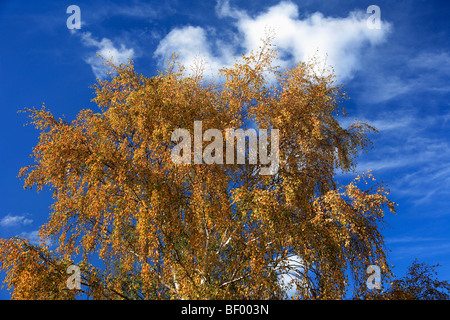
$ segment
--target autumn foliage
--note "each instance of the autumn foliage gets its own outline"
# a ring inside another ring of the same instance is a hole
[[[100,110],[81,110],[76,119],[70,122],[55,118],[46,107],[29,110],[32,122],[40,132],[40,139],[33,152],[35,163],[21,170],[19,175],[24,178],[26,188],[52,188],[54,199],[48,221],[40,230],[41,245],[20,238],[0,239],[1,268],[7,273],[6,283],[13,290],[13,299],[70,299],[80,297],[100,299],[286,299],[286,289],[280,281],[280,275],[289,273],[298,299],[337,299],[345,297],[351,280],[356,291],[365,290],[366,270],[369,265],[379,265],[384,277],[390,274],[382,234],[384,210],[394,210],[394,203],[387,198],[387,191],[369,175],[359,176],[348,185],[339,185],[335,174],[353,170],[357,154],[371,146],[367,134],[377,130],[364,123],[356,122],[347,128],[342,128],[336,116],[344,114],[345,94],[330,72],[318,72],[319,62],[298,63],[294,68],[282,71],[272,66],[277,51],[266,40],[259,51],[237,59],[234,66],[221,70],[221,77],[214,80],[197,71],[189,75],[173,60],[166,70],[151,78],[138,74],[132,64],[115,66],[110,79],[99,81],[95,87],[95,100]],[[279,128],[280,167],[276,175],[259,175],[260,164],[174,164],[171,158],[171,133],[179,127],[192,131],[195,120],[203,121],[203,129],[245,128],[253,124],[265,129]],[[70,290],[66,287],[67,267],[74,263],[82,269],[81,290]],[[295,258],[298,264],[287,263]]]

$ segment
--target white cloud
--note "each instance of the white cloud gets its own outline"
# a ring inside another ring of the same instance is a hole
[[[318,12],[300,19],[297,5],[290,2],[281,2],[262,13],[254,17],[249,16],[245,11],[230,7],[228,1],[222,1],[216,7],[216,12],[219,18],[232,18],[240,34],[225,45],[224,42],[214,41],[214,32],[198,27],[188,26],[172,30],[161,42],[154,55],[164,58],[170,56],[174,51],[182,53],[181,60],[182,64],[189,65],[194,61],[193,57],[201,55],[213,71],[221,66],[228,66],[232,61],[232,53],[240,47],[247,53],[258,48],[268,29],[275,33],[274,43],[280,52],[279,59],[276,63],[282,67],[288,67],[300,61],[306,61],[314,57],[325,60],[327,64],[333,66],[339,79],[351,78],[356,70],[360,67],[360,60],[363,49],[369,45],[376,45],[384,41],[391,27],[389,23],[382,21],[380,29],[369,29],[366,22],[368,15],[363,12],[350,12],[348,16],[343,18],[326,17]],[[221,34],[227,33],[221,29]]]
[[[301,257],[297,255],[293,255],[281,263],[277,269],[278,275],[278,280],[281,286],[286,289],[285,293],[290,300],[293,297],[297,291],[306,288],[306,283],[303,283],[300,275],[304,272],[304,268],[303,261]],[[301,282],[304,288],[298,288],[295,283],[294,279]]]
[[[24,232],[20,233],[20,237],[27,239],[33,244],[36,244],[40,242],[39,235],[39,231],[37,230],[29,232]]]
[[[170,57],[172,53],[180,54],[179,60],[186,68],[194,69],[198,66],[204,64],[206,74],[215,74],[221,68],[233,63],[232,47],[220,41],[213,43],[209,43],[208,34],[206,30],[200,27],[186,26],[188,27],[173,29],[159,44],[154,54],[162,59],[166,59]],[[220,50],[220,55],[213,54],[212,47],[215,44]]]
[[[5,227],[14,227],[22,225],[28,225],[32,223],[33,221],[32,219],[28,219],[25,215],[13,215],[9,214],[5,216],[0,220],[0,226]]]
[[[45,245],[50,246],[52,243],[51,239],[50,241],[49,239],[43,242],[42,241],[39,236],[39,230],[32,230],[34,231],[26,232],[22,232],[18,235],[22,238],[29,240],[29,242],[33,245]]]
[[[134,56],[134,50],[131,48],[126,48],[124,44],[121,44],[120,47],[116,47],[110,39],[104,38],[100,41],[93,38],[91,32],[81,32],[81,38],[84,45],[90,47],[94,47],[98,49],[96,53],[89,56],[86,60],[87,63],[90,64],[93,71],[96,77],[101,79],[105,78],[109,69],[108,67],[104,65],[104,61],[96,55],[99,55],[107,60],[111,60],[115,64],[123,63],[127,63],[128,59],[132,59]]]

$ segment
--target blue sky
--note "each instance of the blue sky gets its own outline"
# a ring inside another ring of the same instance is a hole
[[[183,1],[33,1],[0,1],[0,100],[1,104],[0,133],[0,238],[19,235],[33,239],[40,226],[47,221],[52,198],[48,190],[38,193],[23,189],[23,182],[17,178],[19,169],[31,163],[30,154],[38,139],[38,133],[32,126],[24,126],[28,118],[17,111],[27,107],[39,107],[44,103],[55,115],[73,119],[81,108],[97,108],[91,101],[96,77],[103,77],[105,71],[95,54],[113,55],[116,62],[132,58],[138,72],[151,77],[164,68],[164,59],[174,51],[181,53],[180,60],[188,66],[199,58],[206,62],[208,73],[232,63],[232,53],[246,53],[255,46],[267,27],[274,30],[280,54],[279,64],[287,67],[299,60],[305,60],[315,53],[321,56],[327,53],[327,62],[335,67],[339,79],[352,99],[346,105],[349,117],[343,124],[356,119],[368,121],[381,131],[374,137],[374,148],[359,158],[358,171],[371,169],[378,181],[383,181],[390,187],[392,199],[399,204],[397,215],[387,214],[388,229],[384,231],[387,245],[390,249],[389,258],[399,276],[415,258],[431,264],[440,263],[439,274],[442,279],[450,279],[450,200],[450,33],[450,1],[340,1],[334,0],[312,1],[308,0],[278,1],[211,1],[205,2]],[[68,5],[77,4],[81,10],[81,30],[69,30],[66,25]],[[370,15],[365,10],[371,5],[377,5],[381,11],[381,29],[369,29],[366,22]],[[5,289],[0,292],[1,300],[10,297]]]

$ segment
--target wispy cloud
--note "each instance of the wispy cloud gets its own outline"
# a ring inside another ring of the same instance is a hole
[[[370,75],[365,78],[364,85],[361,96],[363,97],[364,101],[376,104],[388,102],[393,99],[401,98],[408,94],[412,95],[425,92],[442,93],[446,93],[450,92],[450,87],[449,83],[450,77],[450,54],[443,52],[425,51],[418,54],[400,60],[392,59],[394,62],[375,69],[370,71]]]
[[[220,19],[232,18],[238,31],[237,35],[227,31],[221,32],[222,37],[228,37],[227,41],[221,40],[215,36],[216,30],[213,28],[205,29],[201,27],[188,26],[174,29],[163,39],[155,52],[156,57],[165,58],[174,52],[181,52],[181,62],[189,67],[200,55],[213,72],[220,67],[229,65],[232,61],[232,53],[242,48],[245,53],[257,49],[268,30],[274,31],[275,36],[274,43],[280,52],[277,64],[283,67],[291,66],[300,61],[306,61],[314,57],[318,58],[334,68],[339,79],[345,79],[352,78],[354,73],[360,66],[359,62],[365,47],[378,45],[385,40],[391,28],[391,24],[382,20],[381,30],[367,28],[367,15],[361,11],[350,12],[347,17],[340,18],[326,17],[318,12],[300,19],[297,5],[291,2],[282,2],[253,17],[243,10],[231,7],[228,1],[219,1],[215,11]]]
[[[450,142],[446,133],[448,129],[448,113],[423,116],[419,111],[409,108],[402,111],[379,113],[369,123],[379,128],[381,133],[375,143],[375,150],[366,155],[362,156],[357,166],[357,170],[362,172],[370,169],[374,171],[375,175],[384,174],[389,176],[389,187],[398,196],[408,196],[410,203],[418,205],[437,201],[441,202],[450,200],[450,169],[447,164],[450,163]]]
[[[414,82],[408,81],[398,75],[388,74],[376,73],[371,75],[370,80],[366,84],[364,88],[363,98],[365,102],[373,103],[374,104],[378,103],[382,103],[401,96],[411,91],[414,87],[418,86]]]
[[[418,243],[416,244],[410,243],[393,248],[394,255],[392,255],[392,259],[397,260],[404,260],[409,259],[413,257],[424,259],[435,257],[441,255],[450,253],[450,242],[448,241],[444,242],[440,241],[432,241],[425,243]]]
[[[86,27],[94,27],[99,25],[106,20],[117,18],[123,18],[138,21],[152,21],[156,19],[159,19],[173,13],[174,11],[168,2],[161,2],[156,5],[153,3],[146,1],[127,1],[127,3],[118,3],[113,1],[104,0],[94,1],[82,5],[82,29]]]
[[[408,64],[411,68],[416,69],[433,70],[440,73],[449,75],[450,71],[450,54],[447,52],[423,52],[408,61]]]
[[[5,227],[16,227],[24,225],[30,225],[33,221],[32,219],[28,219],[25,215],[13,215],[9,214],[5,216],[0,220],[0,226]]]
[[[418,243],[427,242],[440,241],[444,241],[448,242],[449,240],[450,239],[431,237],[424,237],[404,236],[398,236],[400,237],[396,237],[388,238],[387,237],[386,242],[390,244],[403,244]]]

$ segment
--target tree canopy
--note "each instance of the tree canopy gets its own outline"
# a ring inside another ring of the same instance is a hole
[[[12,290],[13,299],[73,299],[84,295],[96,299],[286,299],[286,288],[279,276],[289,273],[298,299],[337,299],[345,297],[351,281],[356,292],[365,289],[368,265],[378,265],[384,277],[391,275],[382,234],[385,209],[395,211],[395,204],[387,197],[388,191],[369,174],[358,176],[346,186],[336,180],[336,173],[354,170],[357,155],[371,146],[368,134],[377,130],[362,121],[343,129],[337,117],[345,114],[346,95],[342,87],[335,83],[333,73],[322,69],[317,61],[301,62],[292,68],[282,71],[272,66],[277,52],[267,39],[258,51],[239,57],[233,66],[222,69],[219,79],[206,78],[200,71],[187,75],[174,59],[163,72],[150,78],[137,73],[132,64],[114,65],[111,77],[96,83],[94,100],[100,110],[81,110],[76,118],[70,122],[55,118],[47,108],[29,109],[32,122],[40,132],[39,141],[33,151],[34,163],[19,171],[26,188],[51,188],[54,198],[49,219],[40,230],[40,245],[18,237],[0,240],[1,267],[7,274],[5,281]],[[175,164],[170,157],[175,144],[170,137],[177,128],[187,129],[192,135],[195,121],[201,120],[204,129],[256,128],[279,130],[279,169],[274,175],[259,175],[262,164]],[[77,264],[81,270],[81,289],[69,290],[66,285],[68,265]],[[288,263],[296,258],[297,264]]]

